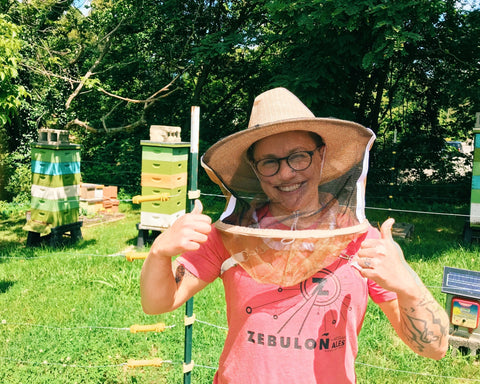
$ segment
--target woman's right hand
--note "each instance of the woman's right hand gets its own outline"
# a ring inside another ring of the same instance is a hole
[[[165,231],[155,239],[150,250],[150,256],[173,257],[188,251],[193,251],[198,249],[201,243],[206,241],[211,230],[211,219],[209,216],[202,214],[203,208],[202,204],[199,200],[195,200],[195,204],[194,208],[191,212],[181,216]]]

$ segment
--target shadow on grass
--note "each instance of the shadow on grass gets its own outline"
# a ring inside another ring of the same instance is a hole
[[[55,246],[50,245],[49,236],[43,236],[37,245],[27,245],[26,235],[23,237],[10,240],[0,239],[0,264],[1,264],[13,259],[36,259],[40,254],[51,251],[58,252],[63,250],[67,251],[72,249],[79,250],[86,249],[98,243],[97,239],[91,239],[87,240],[81,239],[74,241],[70,238],[66,237]],[[2,230],[0,235],[6,232]]]
[[[97,244],[97,240],[95,239],[84,240],[84,239],[73,240],[67,236],[63,238],[54,245],[50,244],[50,236],[43,236],[46,238],[38,244],[34,246],[28,248],[35,249],[50,250],[56,252],[64,250],[73,250],[71,249],[80,250],[85,249],[93,245]]]
[[[0,294],[7,292],[15,283],[14,281],[6,280],[0,280]]]
[[[37,250],[30,247],[26,247],[26,239],[25,242],[5,241],[0,241],[0,264],[12,259],[18,258],[27,259],[32,259],[37,257]]]
[[[5,220],[0,221],[0,249],[3,251],[10,248],[14,247],[18,247],[19,244],[26,243],[28,232],[22,229],[26,222],[25,218],[21,217],[18,218]]]

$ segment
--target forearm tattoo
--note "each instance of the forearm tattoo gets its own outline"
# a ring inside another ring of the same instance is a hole
[[[425,293],[422,299],[417,306],[401,307],[402,324],[403,332],[410,346],[416,351],[420,353],[433,344],[441,344],[443,338],[448,336],[449,328],[449,324],[445,316],[444,311],[429,293]]]

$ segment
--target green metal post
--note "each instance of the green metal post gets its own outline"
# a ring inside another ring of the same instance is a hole
[[[189,163],[190,169],[189,191],[193,194],[198,190],[198,173],[199,151],[199,116],[200,108],[194,105],[191,109],[191,139]],[[184,365],[187,366],[191,364],[192,360],[192,343],[193,323],[191,322],[185,325],[184,359]],[[194,300],[192,296],[186,303],[186,307],[185,311],[187,319],[193,317],[193,308]],[[191,384],[191,369],[184,370],[184,384]],[[194,207],[195,198],[193,196],[189,196],[188,205],[188,211],[191,212]]]

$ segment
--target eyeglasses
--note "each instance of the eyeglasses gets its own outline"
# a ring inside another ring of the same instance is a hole
[[[252,161],[253,166],[258,173],[262,176],[267,177],[273,176],[277,174],[280,168],[281,161],[285,160],[288,165],[292,170],[297,171],[302,171],[307,169],[311,165],[312,161],[312,157],[314,153],[317,149],[321,148],[321,146],[317,146],[314,150],[310,151],[300,151],[292,153],[286,157],[278,158],[268,158],[262,159],[258,161]]]

